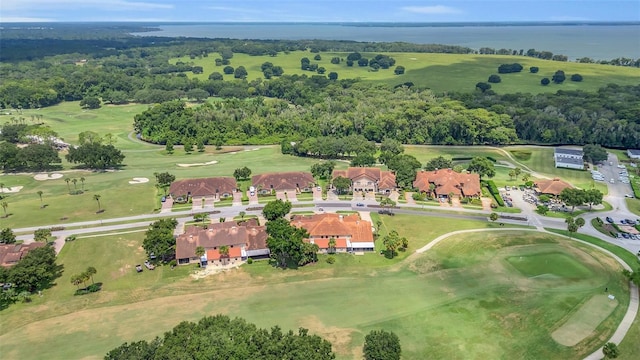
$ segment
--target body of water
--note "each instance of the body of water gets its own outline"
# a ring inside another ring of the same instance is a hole
[[[348,40],[367,42],[393,42],[397,41],[424,44],[430,43],[456,45],[478,49],[483,47],[527,50],[531,48],[566,55],[572,60],[583,57],[589,57],[597,60],[621,57],[640,58],[640,25],[516,25],[466,26],[462,24],[454,26],[379,26],[373,24],[358,26],[335,24],[279,24],[213,23],[211,24],[176,24],[158,26],[163,30],[135,34],[142,36],[194,37],[211,38],[300,40],[305,39]]]

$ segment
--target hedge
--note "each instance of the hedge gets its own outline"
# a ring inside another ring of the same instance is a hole
[[[499,206],[504,207],[505,205],[503,200],[498,189],[493,180],[484,181],[487,188],[496,201]]]

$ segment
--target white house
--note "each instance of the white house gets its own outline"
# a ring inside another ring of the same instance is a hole
[[[582,149],[570,148],[555,148],[554,151],[555,168],[568,168],[573,169],[584,170],[584,166],[583,153]]]
[[[632,159],[640,159],[640,149],[628,149],[627,152],[628,156]]]

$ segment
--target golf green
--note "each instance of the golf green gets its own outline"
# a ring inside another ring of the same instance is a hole
[[[542,253],[530,255],[508,257],[507,260],[512,266],[525,276],[532,278],[537,277],[542,277],[547,278],[552,277],[565,278],[575,280],[586,279],[594,275],[592,271],[576,260],[564,253],[556,252],[551,253]]]

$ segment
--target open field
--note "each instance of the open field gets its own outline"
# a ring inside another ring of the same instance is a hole
[[[248,80],[263,78],[261,66],[264,62],[270,62],[283,68],[285,74],[306,74],[310,76],[317,73],[300,70],[300,59],[307,57],[312,63],[325,68],[327,73],[336,71],[341,79],[351,79],[356,78],[395,85],[410,81],[418,86],[430,88],[437,92],[454,91],[473,91],[477,82],[486,82],[490,74],[498,74],[497,69],[500,64],[519,62],[524,68],[521,73],[500,74],[502,82],[498,84],[491,84],[493,90],[499,93],[527,92],[531,93],[554,92],[561,90],[593,90],[611,83],[635,85],[640,78],[640,69],[590,64],[549,61],[520,56],[415,53],[384,53],[396,59],[396,65],[404,66],[406,70],[405,75],[394,75],[395,66],[387,70],[371,71],[369,67],[359,67],[356,62],[352,68],[346,65],[347,53],[320,53],[322,59],[318,61],[314,60],[315,53],[298,51],[287,53],[279,53],[276,57],[264,56],[254,56],[236,53],[230,61],[232,67],[244,66],[248,73]],[[179,61],[203,67],[203,74],[189,75],[204,80],[213,72],[223,73],[224,66],[215,66],[216,53],[208,57],[197,59],[186,57],[171,59],[170,62],[175,63]],[[540,86],[540,80],[545,77],[551,78],[556,70],[563,70],[567,75],[567,80],[561,85]],[[569,80],[570,76],[576,73],[582,74],[583,82],[573,82]],[[345,60],[339,64],[330,63],[332,57],[339,57]],[[362,53],[363,57],[371,59],[379,53]],[[530,66],[537,66],[540,70],[535,74],[529,72]],[[224,75],[225,80],[233,79],[233,75]]]
[[[183,320],[195,320],[207,314],[223,313],[242,317],[261,326],[279,325],[286,329],[302,326],[331,339],[340,359],[357,358],[366,332],[381,328],[397,332],[403,345],[404,358],[523,358],[535,354],[537,358],[580,358],[594,349],[610,334],[627,308],[628,290],[617,263],[596,250],[548,235],[504,232],[467,234],[447,239],[424,254],[390,261],[375,253],[362,256],[336,255],[336,264],[327,264],[323,255],[318,264],[295,270],[279,271],[262,261],[198,281],[185,276],[193,267],[161,268],[137,274],[131,267],[142,260],[141,234],[79,239],[63,249],[59,259],[65,266],[65,273],[56,286],[30,304],[18,304],[4,311],[0,324],[0,350],[7,359],[30,358],[100,358],[107,350],[124,342],[158,335]],[[560,327],[592,297],[601,293],[605,285],[620,303],[603,322],[596,321],[596,333],[573,347],[560,346],[551,337],[551,332]],[[401,225],[418,222],[411,216],[383,217],[383,228],[396,228],[416,246],[427,243],[445,229],[440,218],[421,218],[421,228],[403,229]],[[97,268],[96,281],[105,283],[102,292],[75,298],[69,277],[90,265]],[[551,276],[528,277],[507,261],[521,257],[538,258],[527,266],[537,273],[555,273]],[[483,227],[483,222],[459,221],[459,228]]]

